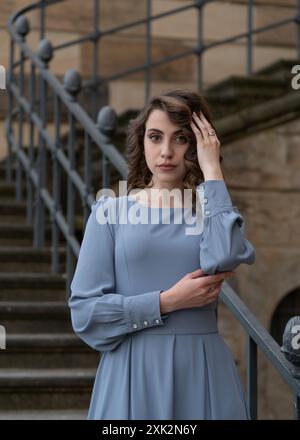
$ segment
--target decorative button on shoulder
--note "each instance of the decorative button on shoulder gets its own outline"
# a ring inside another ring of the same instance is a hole
[[[146,326],[150,323],[148,321],[144,321],[144,326]]]
[[[136,329],[138,327],[136,323],[135,323],[131,326]]]
[[[205,212],[205,215],[209,215],[210,213],[209,209],[208,211],[207,209]]]
[[[204,203],[207,203],[208,202],[207,198],[205,198],[203,199]]]
[[[157,323],[159,323],[162,322],[158,319],[157,318],[155,322]]]

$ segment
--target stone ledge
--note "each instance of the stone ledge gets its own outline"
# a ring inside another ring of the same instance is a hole
[[[300,117],[300,92],[294,91],[282,96],[244,109],[232,115],[220,119],[215,122],[215,126],[218,132],[219,137],[223,144],[228,143],[238,138],[270,127],[275,126]]]

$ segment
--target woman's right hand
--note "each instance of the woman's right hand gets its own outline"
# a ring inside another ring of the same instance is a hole
[[[224,280],[236,273],[233,271],[228,271],[212,275],[205,275],[201,268],[197,270],[187,274],[169,289],[162,292],[160,296],[161,314],[164,314],[172,311],[181,309],[201,307],[215,301],[221,289],[221,286]],[[214,288],[211,292],[207,292],[210,288]]]

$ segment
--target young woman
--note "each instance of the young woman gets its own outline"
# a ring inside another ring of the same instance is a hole
[[[158,96],[152,97],[136,118],[130,121],[127,136],[127,154],[129,166],[128,187],[129,195],[116,197],[103,195],[94,203],[86,227],[72,284],[69,303],[74,331],[87,344],[102,354],[94,384],[88,419],[174,419],[248,419],[249,415],[243,387],[229,348],[218,333],[216,315],[217,299],[223,282],[241,263],[252,264],[255,259],[255,251],[251,243],[245,238],[243,217],[232,203],[221,171],[220,143],[213,127],[205,100],[198,94],[188,90],[176,89]],[[176,194],[169,206],[163,208],[161,195],[175,190]],[[183,205],[181,195],[187,190],[191,192],[191,206]],[[187,233],[191,218],[198,219],[196,233]],[[138,216],[146,217],[148,221],[136,222]],[[128,221],[120,221],[125,211]],[[169,221],[165,223],[166,213]]]

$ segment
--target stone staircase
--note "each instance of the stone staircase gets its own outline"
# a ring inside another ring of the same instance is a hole
[[[32,248],[32,226],[26,225],[26,209],[24,203],[16,203],[14,197],[14,187],[4,183],[4,169],[1,165],[0,170],[0,324],[6,327],[6,350],[0,350],[0,419],[86,419],[94,378],[100,355],[85,344],[75,335],[71,326],[70,313],[66,303],[65,280],[64,274],[51,274],[51,254],[49,245],[50,231],[49,226],[46,235],[46,246],[42,249]],[[60,253],[63,270],[65,253],[62,246]]]
[[[214,121],[235,113],[243,109],[251,107],[256,105],[279,97],[293,91],[291,84],[291,80],[294,75],[291,72],[292,66],[296,65],[300,62],[296,59],[280,59],[263,68],[258,70],[251,76],[244,76],[232,75],[208,88],[204,93],[207,100],[211,107],[211,111]]]
[[[229,116],[237,115],[243,111],[285,96],[291,93],[298,93],[299,91],[292,90],[291,81],[294,75],[291,72],[292,66],[300,64],[298,59],[280,59],[267,66],[258,70],[251,76],[243,75],[232,75],[225,79],[202,91],[209,105],[212,118],[214,122],[222,124],[222,121]],[[123,154],[124,148],[124,138],[129,119],[134,117],[139,111],[139,109],[130,109],[119,115],[118,120],[117,131],[114,142]],[[223,143],[227,141],[226,137],[223,137]],[[84,151],[82,145],[80,150]],[[99,163],[97,167],[99,170]]]

